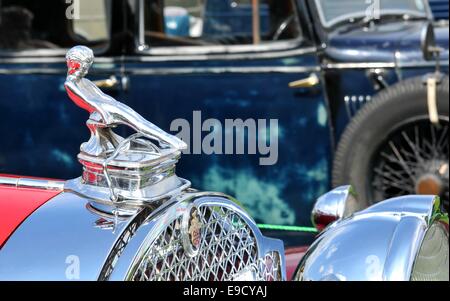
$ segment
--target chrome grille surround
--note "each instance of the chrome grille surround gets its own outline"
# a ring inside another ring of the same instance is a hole
[[[195,197],[187,201],[178,202],[168,208],[165,213],[150,221],[151,229],[143,241],[126,274],[126,280],[139,281],[169,280],[182,281],[217,281],[240,280],[277,281],[285,280],[284,256],[283,243],[278,240],[263,237],[253,220],[229,198],[225,196],[208,196],[204,192],[200,198]],[[195,252],[189,249],[189,229],[187,221],[193,209],[197,211],[200,240]]]

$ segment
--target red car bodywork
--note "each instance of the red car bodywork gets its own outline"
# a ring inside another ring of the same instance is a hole
[[[287,280],[293,280],[292,278],[294,275],[296,269],[300,261],[306,252],[308,248],[307,246],[303,246],[301,247],[295,247],[286,249],[285,253],[286,265],[286,276]]]
[[[0,248],[4,245],[13,232],[18,228],[23,221],[42,205],[57,195],[60,191],[26,188],[19,188],[0,185]],[[5,175],[0,174],[0,176],[5,177],[18,178],[17,176]]]

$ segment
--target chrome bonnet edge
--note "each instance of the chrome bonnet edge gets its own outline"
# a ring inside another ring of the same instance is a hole
[[[19,188],[31,188],[51,190],[56,190],[61,191],[64,189],[65,181],[56,180],[34,179],[35,178],[19,177],[17,178],[0,176],[0,185]]]

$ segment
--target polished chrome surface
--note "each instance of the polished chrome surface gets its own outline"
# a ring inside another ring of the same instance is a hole
[[[64,181],[53,180],[37,179],[22,177],[6,177],[0,176],[0,185],[6,186],[10,186],[18,188],[22,187],[23,188],[33,188],[51,190],[58,190],[60,191],[64,189]]]
[[[448,249],[448,215],[442,213],[440,209],[440,198],[433,196],[405,196],[384,201],[338,222],[332,224],[323,232],[319,236],[302,259],[296,272],[295,280],[411,280],[413,271],[421,246],[430,230],[438,227],[445,234],[431,239],[438,245]],[[448,268],[441,273],[441,280],[448,279]]]
[[[166,201],[179,194],[190,187],[191,183],[186,180],[175,176],[171,176],[159,182],[158,185],[152,185],[138,191],[138,194],[123,190],[126,201],[113,203],[115,208],[133,210],[137,210],[139,206],[146,206],[150,204]],[[64,186],[64,190],[78,194],[90,199],[100,204],[111,205],[110,197],[111,193],[110,189],[106,187],[99,187],[91,185],[85,185],[80,177],[72,180],[67,181]]]
[[[352,186],[342,186],[337,188],[336,188],[322,196],[318,198],[313,208],[311,215],[311,219],[314,226],[320,231],[324,229],[329,224],[349,216],[355,212],[363,208],[362,204],[359,203],[356,197],[356,194]]]
[[[122,243],[117,246],[121,254],[114,267],[105,269],[111,272],[106,275],[104,280],[236,280],[244,279],[253,280],[285,280],[285,268],[283,242],[263,237],[255,222],[227,196],[215,193],[188,192],[178,196],[173,204],[166,205],[166,209],[158,211],[151,215],[126,243]]]
[[[146,262],[156,257],[162,263],[171,264],[151,277],[139,280],[155,280],[159,279],[186,280],[205,279],[208,275],[216,280],[285,280],[285,268],[283,244],[281,241],[263,237],[253,220],[240,208],[234,203],[235,199],[219,193],[197,192],[189,188],[154,206],[148,204],[128,210],[96,201],[65,189],[66,190],[39,208],[21,224],[0,251],[0,280],[136,280],[138,271],[143,269]],[[198,217],[194,224],[187,214],[191,208],[198,208]],[[181,268],[186,268],[189,261],[191,267],[198,266],[192,274],[183,273]],[[221,269],[227,265],[234,268],[233,272],[221,273]],[[169,269],[179,267],[175,274]],[[168,236],[170,230],[178,231]],[[205,274],[200,274],[200,266]],[[197,234],[193,240],[192,233]],[[171,239],[164,243],[165,238]]]
[[[341,69],[362,69],[383,68],[390,69],[398,67],[401,68],[410,68],[427,67],[431,67],[435,66],[435,62],[427,62],[423,61],[415,62],[407,61],[397,62],[378,62],[362,63],[356,62],[334,63],[326,63],[322,66],[324,70]],[[441,63],[442,66],[448,66],[449,62],[448,60],[442,60]]]
[[[418,254],[412,271],[411,280],[414,281],[422,281],[449,280],[448,276],[449,274],[449,246],[447,242],[449,241],[448,231],[442,223],[434,223],[425,236],[421,247]]]
[[[109,192],[105,199],[116,204],[123,203],[138,203],[153,202],[155,198],[159,200],[165,197],[170,197],[173,193],[189,187],[188,181],[180,179],[175,175],[175,166],[179,159],[182,149],[186,148],[186,144],[178,138],[163,131],[124,104],[103,93],[96,85],[96,83],[84,78],[87,74],[94,60],[93,51],[83,46],[76,46],[69,50],[66,55],[68,71],[65,86],[68,95],[75,104],[89,112],[90,116],[86,124],[92,134],[89,141],[82,144],[78,158],[83,167],[83,176],[67,184],[66,188],[79,193],[92,192],[92,187],[84,187],[84,185],[99,188],[108,188]],[[136,133],[126,138],[120,136],[114,133],[113,129],[119,125],[124,125],[134,129]],[[83,194],[89,197],[97,198],[103,194],[95,193]],[[156,196],[155,191],[160,192]]]
[[[91,200],[68,192],[62,192],[40,207],[19,226],[0,251],[0,280],[35,280],[39,281],[46,280],[97,280],[101,271],[103,264],[108,256],[115,242],[124,230],[128,228],[134,217],[139,215],[140,211],[129,217],[124,218],[106,214],[98,214],[90,209]]]

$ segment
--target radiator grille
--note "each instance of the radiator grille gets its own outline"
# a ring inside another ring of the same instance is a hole
[[[143,256],[137,262],[137,267],[131,276],[129,280],[142,281],[164,280],[181,281],[203,281],[250,280],[264,280],[273,281],[282,280],[280,256],[276,251],[269,252],[261,258],[258,255],[258,242],[252,230],[242,217],[233,210],[220,206],[208,206],[197,207],[198,225],[200,240],[195,252],[187,250],[185,239],[186,235],[183,226],[184,215],[179,216],[165,227],[147,249]]]

